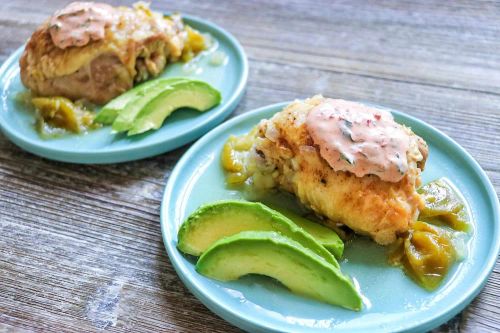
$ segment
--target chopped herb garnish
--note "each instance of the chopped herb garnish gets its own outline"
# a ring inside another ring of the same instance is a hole
[[[397,163],[397,166],[396,164],[399,173],[402,175],[404,175],[406,170],[404,170],[403,165],[401,163]]]
[[[60,23],[57,23],[52,25],[48,28],[50,29],[59,30],[61,29],[61,27]]]
[[[355,142],[353,141],[351,128],[353,123],[347,120],[343,120],[342,124],[340,125],[340,129],[343,135],[349,139],[350,141]]]
[[[348,164],[353,165],[355,164],[355,162],[352,158],[352,160],[347,157],[348,156],[342,153],[340,153],[340,158],[346,161]]]

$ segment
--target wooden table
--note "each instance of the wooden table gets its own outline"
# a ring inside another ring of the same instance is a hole
[[[323,2],[291,1],[192,1],[154,2],[154,9],[176,10],[205,18],[226,28],[240,40],[250,59],[250,75],[246,95],[233,116],[268,104],[322,93],[327,96],[368,101],[394,108],[418,117],[447,133],[469,151],[487,172],[498,193],[500,189],[499,143],[500,139],[500,3],[469,1],[458,2],[424,1]],[[182,284],[173,269],[165,252],[160,233],[159,210],[163,189],[173,167],[187,147],[157,157],[130,163],[110,165],[76,165],[53,162],[22,151],[0,135],[0,331],[40,331],[63,332],[107,330],[111,332],[134,331],[234,332],[239,331],[206,309]],[[18,0],[0,2],[0,61],[4,60],[27,39],[38,24],[68,1],[43,1]],[[468,308],[436,332],[500,331],[500,271],[498,264],[485,288]]]

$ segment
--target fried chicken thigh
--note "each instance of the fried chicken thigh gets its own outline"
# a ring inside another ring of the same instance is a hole
[[[385,245],[393,242],[399,234],[406,232],[417,217],[423,202],[416,190],[420,183],[420,174],[423,169],[427,155],[427,146],[423,140],[404,126],[404,130],[409,134],[409,148],[407,152],[408,168],[403,178],[397,182],[384,181],[375,175],[359,177],[347,171],[335,171],[321,155],[319,147],[314,143],[306,125],[307,114],[317,105],[325,101],[320,95],[307,100],[294,102],[268,120],[261,121],[255,134],[251,156],[261,178],[271,176],[272,182],[266,181],[267,186],[279,188],[292,193],[305,205],[321,216],[326,217],[325,224],[331,226],[338,223],[344,224],[358,233],[370,236],[378,243]],[[254,181],[259,178],[254,176]]]
[[[51,25],[51,18],[37,28],[29,40],[20,60],[21,78],[24,85],[32,90],[35,94],[43,96],[63,96],[73,100],[83,98],[98,104],[102,104],[131,88],[135,82],[143,81],[160,73],[168,62],[177,61],[181,55],[186,36],[182,22],[178,16],[164,18],[161,14],[153,12],[143,5],[138,5],[133,8],[108,6],[103,4],[97,4],[113,8],[113,21],[104,28],[103,39],[83,41],[78,39],[76,44],[70,47],[58,47],[54,42],[51,29],[58,29],[58,25]],[[92,3],[82,3],[88,6],[96,5]],[[92,19],[91,15],[84,24],[86,24]],[[73,13],[64,13],[64,15],[77,15]]]

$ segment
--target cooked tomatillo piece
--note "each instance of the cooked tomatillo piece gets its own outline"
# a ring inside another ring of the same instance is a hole
[[[429,290],[436,289],[446,275],[452,265],[456,260],[456,254],[451,237],[451,233],[440,227],[421,221],[414,222],[413,228],[405,239],[401,239],[390,255],[390,261],[394,264],[401,264],[409,276],[416,280],[420,285]]]
[[[79,133],[93,124],[93,113],[90,112],[72,102],[68,99],[63,97],[36,97],[31,100],[32,104],[33,104],[42,120],[53,127],[65,129],[74,133]]]
[[[250,175],[247,164],[249,152],[254,142],[251,135],[238,136],[231,135],[224,144],[221,155],[221,160],[222,166],[227,173],[226,180],[228,184],[233,185],[243,184],[247,180]]]
[[[445,179],[438,179],[427,184],[421,187],[417,192],[421,195],[425,202],[425,207],[421,210],[419,219],[427,220],[427,218],[439,218],[443,220],[452,228],[459,231],[468,231],[470,227],[469,218],[466,209],[465,203],[458,194],[448,183]]]
[[[252,141],[245,141],[245,137],[230,136],[226,142],[223,147],[221,159],[222,163],[224,169],[230,172],[240,172],[244,170],[244,165],[241,157],[237,156],[240,154],[245,153],[250,149],[252,145]]]
[[[199,53],[207,48],[207,44],[203,35],[189,26],[186,25],[185,28],[187,35],[186,41],[183,49],[181,59],[185,62],[189,61],[195,57]]]
[[[246,231],[221,239],[215,243],[201,256],[196,265],[196,269],[199,273],[211,278],[222,281],[236,280],[248,274],[259,274],[271,277],[279,281],[294,293],[315,299],[329,304],[336,305],[349,309],[359,311],[362,307],[361,296],[349,278],[343,275],[338,268],[328,263],[312,251],[293,240],[275,232],[264,232]]]
[[[389,261],[393,264],[402,265],[407,273],[422,286],[429,290],[437,288],[451,267],[463,254],[464,249],[463,238],[470,229],[469,216],[466,209],[466,204],[461,197],[446,179],[442,178],[428,183],[420,188],[418,192],[425,201],[425,207],[420,211],[419,221],[415,222],[407,235],[399,240],[393,245],[389,255]]]
[[[319,243],[309,234],[286,217],[278,212],[271,209],[260,203],[240,201],[221,201],[210,204],[204,205],[191,214],[181,227],[178,233],[178,243],[177,247],[183,252],[191,255],[198,256],[219,239],[236,234],[243,231],[275,231],[298,242],[304,247],[308,248],[326,261],[335,267],[339,267],[338,263],[334,256]]]

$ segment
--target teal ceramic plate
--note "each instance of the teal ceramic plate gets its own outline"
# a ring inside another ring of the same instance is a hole
[[[51,159],[76,163],[110,163],[134,160],[156,155],[176,148],[198,138],[223,121],[236,107],[243,94],[248,74],[247,58],[239,42],[230,34],[216,25],[195,17],[183,16],[185,22],[202,32],[210,34],[215,42],[214,48],[186,64],[179,63],[168,65],[161,77],[181,76],[195,78],[208,82],[221,92],[223,100],[220,105],[206,112],[202,113],[192,110],[184,110],[176,112],[168,118],[159,130],[131,137],[123,135],[112,134],[110,126],[81,135],[69,135],[55,139],[42,139],[34,129],[35,117],[14,100],[17,94],[25,90],[20,80],[18,61],[24,47],[16,51],[0,68],[1,95],[0,114],[0,127],[5,135],[18,146],[32,153]],[[226,63],[218,66],[212,65],[213,52],[222,52],[226,57]]]
[[[342,270],[353,277],[366,297],[365,308],[360,312],[354,312],[331,306],[291,294],[285,288],[265,277],[249,276],[236,282],[224,283],[206,278],[196,273],[193,258],[186,258],[176,249],[178,229],[185,218],[201,204],[217,200],[242,198],[241,192],[229,190],[225,186],[224,175],[220,165],[220,150],[230,134],[240,135],[247,132],[263,118],[268,118],[282,109],[285,104],[276,104],[253,111],[232,119],[213,130],[192,146],[180,160],[170,176],[165,190],[161,211],[161,224],[164,243],[172,263],[183,282],[208,308],[234,325],[251,332],[317,332],[331,330],[338,332],[379,332],[426,331],[443,323],[463,309],[483,287],[494,265],[500,246],[500,227],[498,199],[492,186],[484,172],[468,153],[450,138],[424,122],[398,112],[392,112],[398,122],[408,125],[429,144],[430,154],[423,177],[424,182],[445,176],[461,191],[469,203],[474,221],[474,230],[467,245],[469,253],[461,263],[455,265],[440,288],[433,292],[428,292],[418,286],[403,274],[401,270],[387,265],[384,248],[364,239],[358,239],[346,248],[345,259],[341,261]]]

